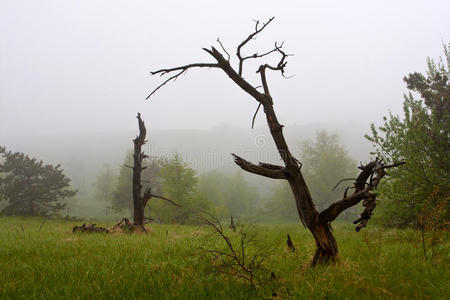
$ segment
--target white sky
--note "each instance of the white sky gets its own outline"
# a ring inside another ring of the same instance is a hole
[[[270,74],[269,81],[279,119],[284,125],[320,122],[355,122],[367,127],[391,110],[396,113],[401,112],[402,94],[407,90],[401,78],[410,72],[425,70],[425,60],[428,56],[436,58],[442,53],[442,42],[450,42],[450,1],[193,1],[157,1],[79,0],[73,1],[1,0],[0,8],[0,141],[6,137],[63,133],[111,132],[136,129],[136,111],[142,112],[148,126],[155,129],[184,128],[209,128],[224,124],[248,128],[257,103],[236,86],[219,70],[196,69],[162,89],[149,101],[143,101],[148,93],[161,82],[161,78],[150,76],[148,71],[195,62],[209,62],[213,60],[200,48],[215,45],[218,36],[230,52],[235,54],[235,46],[253,30],[253,19],[267,20],[271,15],[277,18],[244,52],[251,53],[271,48],[274,41],[285,41],[285,50],[296,55],[289,58],[287,73],[297,75],[288,81],[275,74]],[[257,66],[249,63],[244,74],[253,80]],[[261,114],[256,126],[266,126]]]

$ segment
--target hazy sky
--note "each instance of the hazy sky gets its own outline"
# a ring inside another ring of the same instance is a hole
[[[235,86],[221,70],[192,70],[160,91],[149,101],[143,100],[162,79],[148,75],[151,70],[195,62],[209,62],[213,60],[200,48],[216,44],[216,37],[220,38],[230,53],[235,53],[235,46],[255,28],[252,19],[265,20],[275,15],[274,23],[243,51],[248,54],[269,49],[275,41],[285,41],[285,50],[296,55],[289,58],[287,73],[296,75],[288,81],[275,74],[270,74],[269,81],[279,119],[285,126],[318,122],[354,122],[363,126],[380,119],[390,109],[396,113],[401,111],[402,95],[406,90],[401,78],[409,72],[425,70],[426,56],[437,58],[442,52],[442,42],[450,42],[450,1],[207,1],[132,1],[104,0],[75,1],[1,0],[0,7],[0,139],[13,136],[114,131],[136,129],[136,112],[140,111],[151,128],[208,128],[224,124],[249,128],[256,102]],[[255,65],[250,63],[243,74],[256,84]],[[264,126],[264,120],[260,114],[256,126]]]

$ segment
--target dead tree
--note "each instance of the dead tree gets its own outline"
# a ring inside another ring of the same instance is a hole
[[[171,75],[151,92],[147,99],[169,82],[176,79],[190,69],[197,68],[207,68],[220,69],[238,86],[256,100],[258,107],[253,118],[253,122],[258,111],[262,107],[274,142],[284,165],[276,165],[265,163],[254,164],[232,153],[235,163],[243,169],[251,173],[275,179],[287,180],[291,188],[295,198],[298,214],[302,222],[310,231],[314,237],[317,248],[312,262],[312,266],[320,262],[327,262],[334,261],[338,253],[337,244],[329,224],[334,220],[345,210],[363,201],[365,209],[361,216],[355,223],[359,223],[356,229],[358,230],[365,226],[375,207],[376,194],[373,192],[386,174],[385,170],[402,164],[385,165],[382,161],[376,160],[359,167],[361,171],[353,186],[354,190],[351,195],[345,194],[341,200],[337,201],[321,212],[317,211],[301,171],[302,164],[291,154],[283,134],[283,125],[280,124],[274,111],[273,102],[266,76],[267,71],[279,71],[284,78],[288,55],[283,49],[283,44],[275,43],[272,49],[262,53],[256,53],[249,55],[242,54],[243,47],[252,40],[272,22],[273,18],[264,23],[256,22],[254,30],[250,35],[237,46],[236,54],[238,61],[237,70],[231,65],[230,56],[219,40],[220,49],[226,54],[227,58],[218,50],[214,46],[209,49],[203,48],[215,61],[211,63],[194,63],[176,67],[158,70],[150,73],[154,75]],[[244,62],[253,59],[259,59],[275,53],[281,57],[276,65],[266,64],[261,64],[256,71],[260,76],[261,86],[254,86],[243,77]]]
[[[142,147],[147,141],[145,140],[146,136],[146,128],[144,123],[139,112],[137,115],[139,130],[139,135],[133,140],[134,144],[134,152],[133,159],[134,157],[133,174],[133,194],[134,222],[133,226],[143,226],[145,218],[144,215],[144,210],[147,203],[152,197],[161,199],[169,202],[176,206],[180,206],[173,201],[164,197],[155,195],[152,194],[150,184],[145,190],[142,194],[141,172],[147,167],[142,167],[143,162],[148,156],[141,151]]]

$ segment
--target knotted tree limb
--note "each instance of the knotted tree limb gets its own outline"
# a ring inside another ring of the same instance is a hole
[[[360,218],[354,222],[355,224],[360,223],[356,228],[357,231],[366,226],[367,222],[370,218],[375,207],[376,195],[373,191],[377,188],[383,177],[387,175],[385,169],[396,167],[406,163],[404,162],[397,163],[390,165],[385,165],[378,159],[358,168],[362,170],[354,183],[355,192],[349,196],[345,195],[343,199],[334,203],[320,213],[319,218],[321,222],[327,222],[329,223],[336,219],[343,211],[357,204],[362,200],[365,209]]]

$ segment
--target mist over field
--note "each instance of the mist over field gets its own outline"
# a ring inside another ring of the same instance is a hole
[[[281,161],[267,129],[261,127],[252,129],[226,126],[218,126],[208,130],[182,129],[152,130],[150,120],[147,125],[149,132],[148,143],[144,148],[145,152],[152,156],[161,157],[171,157],[177,153],[194,169],[200,174],[210,171],[215,170],[229,174],[239,172],[232,159],[231,153],[242,155],[252,161],[263,161],[276,164]],[[72,185],[84,196],[92,195],[95,188],[93,184],[105,165],[111,166],[117,174],[123,162],[126,152],[133,147],[132,139],[137,135],[137,130],[127,132],[101,133],[89,133],[82,135],[61,135],[57,134],[49,135],[7,137],[3,140],[6,147],[13,150],[19,149],[26,153],[44,160],[46,163],[61,164],[65,172],[72,181]],[[321,130],[328,130],[332,133],[338,134],[344,147],[349,151],[349,156],[356,161],[364,162],[369,160],[372,147],[363,136],[368,131],[368,127],[360,127],[349,124],[312,124],[308,126],[291,126],[285,130],[287,140],[297,155],[300,151],[300,142],[313,139],[316,133]],[[245,179],[261,193],[270,192],[277,182],[242,172]],[[89,210],[96,199],[82,199],[80,201],[89,203],[85,207],[88,211],[79,213],[90,216]],[[136,122],[134,116],[129,118],[132,123]]]

